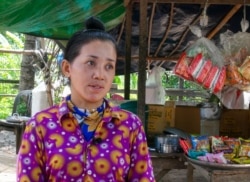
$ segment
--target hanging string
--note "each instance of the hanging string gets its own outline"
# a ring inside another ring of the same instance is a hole
[[[246,32],[246,31],[249,27],[249,23],[247,19],[246,21],[246,5],[245,0],[244,0],[243,13],[243,18],[240,23],[241,25],[242,32]]]
[[[202,27],[206,27],[208,24],[207,7],[208,7],[208,0],[206,0],[204,8],[200,19],[200,26]]]

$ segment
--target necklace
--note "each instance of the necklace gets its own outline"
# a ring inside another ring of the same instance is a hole
[[[71,96],[70,95],[65,98],[70,109],[71,111],[72,109],[73,114],[78,121],[79,125],[80,123],[81,130],[86,140],[88,140],[88,141],[93,137],[95,129],[101,120],[101,115],[102,117],[105,107],[106,109],[106,104],[104,100],[102,104],[102,105],[95,109],[90,110],[90,111],[86,109],[81,109],[77,107],[73,104],[71,100]]]

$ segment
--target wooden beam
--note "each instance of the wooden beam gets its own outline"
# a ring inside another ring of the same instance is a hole
[[[184,4],[204,4],[205,0],[148,0],[148,3],[167,3]],[[244,1],[242,0],[209,0],[208,3],[209,4],[220,4],[229,5],[244,4]],[[245,4],[250,4],[250,0],[245,0]],[[131,1],[136,2],[138,3],[143,0],[133,0]]]
[[[168,24],[163,38],[162,39],[158,47],[157,48],[156,52],[155,52],[154,56],[155,58],[158,54],[162,46],[166,40],[170,31],[170,30],[172,26],[174,15],[174,3],[171,3],[171,7]]]
[[[146,61],[168,61],[175,62],[180,58],[178,57],[173,56],[167,57],[161,57],[153,56],[155,57],[147,56],[146,59]],[[131,59],[134,60],[139,60],[139,56],[132,56]],[[117,58],[120,60],[125,61],[126,58],[122,57]]]
[[[139,40],[139,57],[138,76],[138,80],[140,80],[138,83],[138,103],[137,107],[138,115],[140,118],[144,126],[145,127],[146,127],[145,112],[145,93],[146,73],[146,66],[147,48],[148,50],[147,43],[147,35],[148,37],[147,30],[148,32],[147,23],[147,8],[148,4],[147,0],[143,0],[140,4],[140,16],[139,35],[140,33]]]
[[[125,60],[125,66],[124,71],[125,79],[124,84],[125,82],[125,89],[124,98],[127,100],[131,99],[130,98],[130,78],[131,60],[131,48],[132,42],[131,44],[132,36],[132,3],[130,2],[126,7],[126,18],[125,22],[126,26],[125,33],[126,34],[125,41]]]
[[[242,5],[240,4],[238,4],[234,6],[230,11],[223,19],[213,30],[213,31],[208,34],[207,37],[208,39],[212,39],[217,32],[222,28],[235,13],[240,9]]]
[[[151,38],[152,28],[153,20],[155,12],[156,3],[153,3],[150,17],[148,32],[148,47],[152,46],[151,45]],[[148,54],[147,54],[149,57],[150,53],[150,49],[148,49]]]
[[[131,1],[132,0],[124,0],[124,6],[127,7]]]
[[[24,54],[29,55],[41,53],[40,52],[39,50],[13,50],[0,48],[0,53],[4,53],[17,54]],[[53,53],[51,52],[46,52],[46,53],[51,55]]]

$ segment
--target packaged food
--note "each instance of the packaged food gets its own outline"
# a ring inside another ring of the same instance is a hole
[[[188,70],[190,64],[193,58],[187,57],[187,54],[184,52],[183,52],[180,57],[175,66],[174,71],[175,74],[187,80],[191,81],[193,80],[192,78],[192,74],[191,76]]]
[[[211,89],[212,87],[215,83],[216,82],[217,74],[219,74],[219,68],[217,66],[213,66],[210,71],[208,75],[205,79],[203,83],[203,86],[207,89]]]
[[[200,84],[202,84],[205,79],[210,71],[212,67],[212,61],[210,60],[205,60],[203,65],[202,66],[195,79],[196,82]]]
[[[226,75],[226,68],[224,67],[223,66],[220,70],[215,82],[215,84],[211,87],[213,88],[212,92],[215,93],[217,93],[222,90],[223,86],[225,85]]]
[[[247,56],[243,63],[240,67],[239,69],[241,74],[245,79],[250,80],[250,56]]]
[[[193,149],[199,151],[209,152],[211,151],[210,146],[209,140],[208,136],[191,136],[192,146]]]
[[[192,60],[188,68],[189,73],[191,74],[193,78],[197,78],[196,77],[201,69],[202,65],[203,67],[204,61],[204,60],[201,53],[200,53],[196,55]]]
[[[212,153],[221,153],[219,152],[228,153],[233,153],[233,149],[232,149],[224,143],[222,138],[220,137],[216,137],[212,136],[211,139],[211,145]]]

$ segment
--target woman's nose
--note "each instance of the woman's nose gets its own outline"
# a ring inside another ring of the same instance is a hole
[[[98,67],[97,67],[94,72],[93,74],[93,78],[95,79],[102,80],[104,79],[104,70],[102,68]]]

